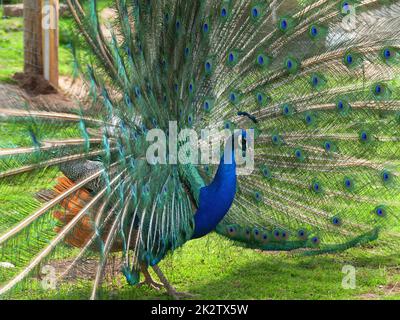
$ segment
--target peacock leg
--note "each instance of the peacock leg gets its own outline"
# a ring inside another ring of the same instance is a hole
[[[152,267],[155,272],[157,275],[170,296],[177,300],[179,300],[183,298],[192,298],[195,296],[191,294],[183,292],[177,292],[175,288],[170,284],[161,270],[157,265],[156,265]]]
[[[138,285],[140,287],[146,285],[153,289],[158,290],[159,290],[164,287],[163,286],[162,284],[155,282],[148,271],[147,267],[143,265],[141,266],[141,270],[145,278],[145,280]]]

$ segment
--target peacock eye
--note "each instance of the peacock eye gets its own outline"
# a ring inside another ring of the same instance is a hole
[[[386,183],[390,181],[391,180],[391,176],[390,172],[389,172],[385,170],[386,171],[383,171],[382,175],[382,179],[384,183]]]
[[[376,214],[381,217],[385,216],[385,209],[382,207],[377,207],[375,210]]]
[[[331,149],[331,144],[330,143],[326,143],[325,145],[325,149],[328,151],[332,150]]]
[[[222,18],[226,18],[228,15],[228,11],[224,6],[221,10],[221,16]]]
[[[311,29],[311,32],[313,36],[316,36],[318,34],[318,30],[314,25]]]
[[[318,237],[314,237],[313,236],[312,241],[314,244],[318,244],[320,240],[319,239]]]
[[[368,134],[366,132],[362,132],[361,135],[362,142],[363,141],[367,141],[368,139]]]
[[[291,115],[292,107],[289,105],[285,104],[282,109],[283,114],[286,116],[287,116]]]
[[[313,184],[313,188],[314,192],[319,193],[321,191],[321,187],[320,183],[316,182]]]
[[[253,8],[252,13],[253,17],[256,18],[258,17],[259,13],[257,8]]]
[[[284,30],[287,28],[288,24],[286,19],[283,19],[281,22],[281,28]]]
[[[307,233],[304,229],[300,229],[299,231],[298,229],[297,236],[300,240],[305,241],[308,237]]]

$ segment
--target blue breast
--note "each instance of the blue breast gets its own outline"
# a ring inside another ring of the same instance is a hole
[[[195,215],[195,229],[192,239],[200,238],[212,232],[228,212],[233,202],[236,192],[236,185],[237,181],[236,172],[236,163],[232,152],[232,161],[229,163],[225,163],[223,156],[221,159],[218,170],[212,183],[200,190],[199,207]]]

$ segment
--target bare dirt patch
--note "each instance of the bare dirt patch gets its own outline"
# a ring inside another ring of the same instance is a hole
[[[93,280],[96,276],[99,260],[92,258],[82,260],[64,276],[63,279],[68,282],[73,282],[77,280]],[[106,281],[114,279],[120,275],[121,275],[122,263],[121,258],[112,257],[107,260],[104,276]],[[63,274],[71,264],[74,260],[61,260],[59,261],[52,261],[49,265],[55,268],[55,273],[59,276]]]
[[[60,77],[59,82],[59,88],[56,89],[40,76],[34,76],[22,74],[15,74],[14,79],[18,84],[0,83],[0,108],[9,109],[26,109],[59,112],[69,112],[81,108],[86,109],[90,103],[90,99],[87,92],[87,88],[84,82],[79,78],[74,80],[69,77]]]
[[[39,75],[30,74],[24,73],[16,73],[12,78],[17,82],[19,86],[32,96],[51,94],[57,93],[57,89],[52,86],[43,76]]]
[[[395,295],[400,294],[400,282],[394,282],[396,283],[391,283],[387,285],[383,286],[379,286],[379,291],[376,293],[368,293],[360,295],[359,298],[362,300],[378,300],[384,297],[392,296]]]
[[[8,84],[0,84],[0,109],[25,109],[48,111],[67,112],[73,109],[77,109],[77,104],[72,102],[69,98],[62,94],[58,93],[53,93],[51,94],[31,96],[28,92],[16,85]]]

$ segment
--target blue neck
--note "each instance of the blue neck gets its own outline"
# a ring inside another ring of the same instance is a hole
[[[232,160],[227,163],[225,163],[224,155],[221,159],[218,170],[212,183],[208,186],[204,187],[200,190],[199,207],[195,215],[195,229],[192,239],[200,238],[212,232],[225,216],[231,207],[236,193],[236,185],[237,181],[236,172],[236,163],[234,157],[234,152],[231,150],[226,150],[230,153],[226,156]]]

